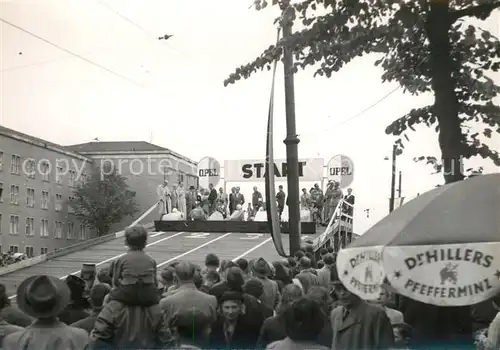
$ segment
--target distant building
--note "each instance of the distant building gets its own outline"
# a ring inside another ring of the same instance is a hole
[[[25,252],[29,257],[41,254],[94,237],[96,233],[83,226],[73,214],[68,201],[78,183],[84,181],[95,168],[113,164],[114,168],[127,179],[127,183],[136,194],[139,211],[134,217],[126,218],[111,230],[119,231],[135,220],[155,204],[157,200],[157,187],[167,179],[171,186],[182,182],[187,189],[190,185],[197,186],[197,163],[170,150],[145,142],[93,142],[65,147],[21,133],[11,129],[0,127],[0,206],[0,251]],[[158,211],[154,210],[143,221],[150,222],[158,218]]]
[[[170,188],[182,182],[186,190],[192,185],[197,187],[197,163],[169,149],[145,142],[137,141],[135,142],[92,142],[69,146],[67,148],[82,155],[93,159],[96,166],[103,168],[111,166],[120,174],[127,178],[127,182],[136,195],[136,199],[139,206],[138,216],[145,212],[158,201],[157,188],[164,180],[168,180]],[[138,217],[129,217],[112,229],[118,230],[131,223]],[[155,210],[145,218],[143,222],[151,222],[158,219],[158,211]]]
[[[83,226],[72,213],[67,203],[72,194],[74,187],[92,171],[92,159],[70,151],[63,147],[4,127],[0,127],[0,187],[2,191],[0,198],[0,251],[24,252],[31,257],[93,237],[95,233]]]

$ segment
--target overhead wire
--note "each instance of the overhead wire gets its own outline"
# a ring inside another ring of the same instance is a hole
[[[131,79],[123,75],[104,66],[89,59],[66,48],[57,44],[34,33],[7,20],[0,18],[0,21],[7,24],[12,27],[17,29],[43,42],[60,50],[85,62],[106,72],[120,79],[128,82],[132,84],[140,87],[144,89],[148,88],[142,84]]]
[[[112,7],[103,0],[96,0],[96,2],[128,23],[141,31],[151,40],[153,40],[157,43],[159,43],[158,37],[130,18],[124,15],[119,11]],[[196,61],[194,58],[177,49],[170,44],[166,41],[163,42],[167,47],[181,55],[186,57],[191,60]]]

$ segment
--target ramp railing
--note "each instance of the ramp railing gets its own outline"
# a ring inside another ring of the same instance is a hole
[[[25,268],[62,256],[78,251],[86,249],[91,247],[123,236],[124,234],[124,230],[82,241],[57,249],[46,254],[39,255],[32,258],[26,259],[16,263],[0,268],[0,276]],[[147,210],[132,223],[128,227],[136,225],[141,222],[158,207],[158,202],[157,202]],[[149,229],[154,227],[154,223],[147,223],[146,226]]]
[[[324,247],[328,247],[333,246],[335,252],[347,246],[352,241],[353,215],[354,208],[352,204],[347,202],[342,198],[337,205],[329,222],[326,229],[319,237],[314,240],[313,245],[315,252]]]

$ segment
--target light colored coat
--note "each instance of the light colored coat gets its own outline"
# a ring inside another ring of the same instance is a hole
[[[33,324],[18,332],[12,333],[6,336],[3,341],[3,350],[17,350],[21,349],[28,350],[85,350],[89,344],[89,335],[85,330],[68,326],[62,322],[58,322],[50,326],[46,325],[42,325],[35,321]]]
[[[215,296],[209,295],[198,290],[194,284],[194,283],[180,285],[175,291],[175,293],[163,298],[160,302],[160,307],[167,320],[167,324],[169,324],[170,318],[179,313],[185,310],[195,309],[211,319],[215,322],[217,315],[217,301]]]

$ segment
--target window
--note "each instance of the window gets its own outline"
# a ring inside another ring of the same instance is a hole
[[[15,215],[11,215],[10,218],[9,229],[9,233],[13,235],[17,235],[19,232],[19,216]]]
[[[62,209],[62,204],[63,200],[62,198],[62,194],[56,194],[55,210],[56,212],[60,212]]]
[[[55,224],[55,232],[54,237],[58,239],[60,239],[62,238],[63,226],[62,222],[56,221]]]
[[[26,206],[29,207],[33,208],[35,203],[35,190],[31,188],[27,188],[26,199]]]
[[[35,179],[36,169],[36,161],[33,159],[27,159],[23,165],[23,171],[25,171],[28,178]]]
[[[70,170],[68,174],[68,186],[73,187],[75,186],[76,174],[77,173],[73,170]]]
[[[42,191],[41,205],[41,209],[48,209],[49,199],[49,193],[46,191]]]
[[[64,169],[62,167],[58,166],[56,169],[56,183],[58,184],[62,184],[63,182],[63,173]]]
[[[67,239],[74,239],[75,237],[74,223],[72,222],[68,222],[67,225]]]
[[[2,151],[0,151],[0,171],[3,171],[4,156],[4,152]]]
[[[25,249],[25,254],[30,258],[34,257],[34,248],[31,246],[26,246]]]
[[[20,175],[21,167],[21,160],[20,156],[14,155],[12,155],[11,162],[11,173],[16,175]]]
[[[0,182],[0,202],[3,202],[3,182]]]
[[[10,190],[10,204],[14,205],[18,205],[19,203],[19,186],[15,185],[11,185]]]
[[[42,247],[40,251],[41,255],[47,254],[48,252],[48,248],[44,247]]]
[[[2,222],[2,215],[0,212],[0,234],[2,234],[2,225],[3,227]],[[1,249],[0,252],[1,254]]]
[[[183,173],[179,173],[178,176],[178,183],[180,183],[184,184],[184,175]]]
[[[25,233],[27,236],[33,236],[35,232],[34,223],[34,218],[26,218],[26,222]]]
[[[68,202],[68,213],[74,213],[74,211],[71,205],[71,202],[75,200],[75,198],[70,196]]]
[[[19,247],[16,245],[12,245],[9,247],[9,251],[13,253],[18,253],[19,251]]]
[[[86,238],[87,233],[86,230],[86,226],[84,224],[80,224],[80,240],[85,240]]]
[[[47,219],[42,219],[41,221],[40,232],[40,236],[43,237],[48,237],[49,235],[49,224]]]
[[[50,174],[51,170],[50,165],[48,162],[44,161],[40,164],[40,169],[42,180],[48,182],[50,181]]]

